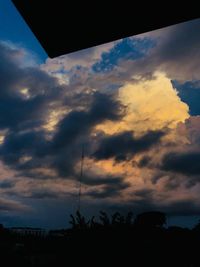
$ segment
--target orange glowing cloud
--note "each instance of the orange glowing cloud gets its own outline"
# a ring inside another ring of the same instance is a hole
[[[98,125],[96,129],[104,131],[107,134],[112,134],[117,132],[130,130],[134,131],[136,135],[140,135],[145,132],[149,130],[156,130],[161,129],[165,127],[171,128],[171,129],[175,128],[178,122],[184,122],[189,116],[189,109],[187,105],[181,101],[176,91],[172,86],[170,79],[166,77],[164,73],[155,73],[155,79],[151,80],[140,80],[136,83],[130,83],[126,84],[119,89],[118,99],[127,107],[127,113],[123,120],[119,122],[108,122]]]

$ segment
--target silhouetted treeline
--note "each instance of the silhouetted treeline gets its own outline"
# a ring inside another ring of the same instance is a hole
[[[106,212],[101,210],[98,218],[93,217],[87,220],[78,210],[75,215],[70,216],[71,229],[51,230],[47,236],[20,235],[12,232],[0,225],[0,246],[2,266],[49,266],[47,267],[56,266],[94,266],[92,267],[100,266],[104,267],[109,266],[128,266],[147,267],[151,266],[158,267],[200,267],[199,246],[200,248],[200,222],[193,229],[189,229],[176,226],[168,226],[166,215],[161,212],[153,211],[140,214],[134,217],[131,211],[125,216],[117,212],[109,216]]]

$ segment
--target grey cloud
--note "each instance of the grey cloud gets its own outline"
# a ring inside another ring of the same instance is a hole
[[[3,199],[5,198],[0,198],[0,211],[25,211],[29,208],[27,206],[19,202],[13,200]]]
[[[102,93],[97,93],[88,94],[88,100],[85,100],[84,109],[79,110],[82,104],[73,107],[72,111],[63,117],[58,123],[54,132],[51,140],[47,140],[45,131],[40,129],[49,113],[52,109],[57,109],[55,103],[62,105],[67,104],[66,101],[71,96],[67,94],[69,87],[64,87],[59,85],[57,80],[38,68],[22,67],[18,63],[10,54],[19,52],[11,49],[1,44],[0,57],[2,60],[0,66],[0,73],[5,77],[5,81],[1,81],[0,94],[1,98],[0,111],[0,127],[3,129],[8,129],[3,144],[0,145],[0,158],[6,165],[18,171],[18,175],[34,177],[34,171],[38,168],[48,168],[56,171],[59,177],[69,177],[76,176],[76,172],[74,169],[75,164],[80,158],[80,149],[83,143],[90,144],[90,132],[95,125],[106,120],[111,120],[118,121],[124,114],[125,110],[119,101],[117,101],[113,95],[106,95]],[[29,88],[30,98],[24,98],[20,94],[19,90],[23,88]],[[46,178],[45,175],[35,172],[35,178]],[[23,157],[29,157],[28,161],[23,161]],[[85,94],[78,93],[81,94],[85,99]],[[64,96],[64,89],[67,96]]]
[[[167,171],[171,171],[179,173],[186,175],[200,175],[200,167],[199,163],[200,159],[200,153],[198,152],[185,152],[181,153],[171,152],[167,154],[166,154],[162,160],[161,169]]]
[[[141,168],[149,166],[149,165],[151,161],[151,157],[149,156],[143,156],[145,157],[141,157],[143,158],[139,161],[138,166],[139,167]]]
[[[112,183],[108,183],[103,186],[103,190],[102,188],[100,191],[97,189],[90,191],[87,195],[95,199],[107,198],[114,197],[118,196],[119,197],[121,193],[124,189],[127,189],[130,185],[131,184],[127,182],[122,179],[117,178],[119,179],[113,178],[113,182]]]
[[[120,119],[124,115],[123,108],[119,101],[112,99],[114,97],[99,93],[95,93],[91,105],[87,111],[73,111],[71,112],[59,122],[56,133],[53,140],[54,146],[58,148],[65,145],[70,144],[74,140],[75,140],[85,133],[90,132],[92,127],[106,120],[110,120],[115,121]]]
[[[117,161],[122,161],[127,160],[137,153],[143,152],[149,149],[153,146],[159,143],[161,138],[165,133],[162,131],[150,131],[145,134],[141,137],[140,138],[136,138],[133,136],[133,132],[128,131],[118,134],[116,134],[112,136],[107,136],[101,140],[99,146],[96,151],[93,155],[93,157],[99,160],[104,159],[113,158]]]
[[[124,183],[123,179],[122,177],[118,177],[110,175],[106,176],[98,175],[100,176],[89,174],[91,175],[84,175],[82,181],[84,184],[93,186],[98,185],[110,185],[110,186],[118,184]]]
[[[147,189],[143,188],[145,189],[136,190],[134,193],[134,195],[144,198],[151,198],[153,193],[154,193],[154,190],[151,189]]]
[[[43,132],[33,132],[21,133],[15,132],[11,132],[6,135],[4,142],[1,146],[0,149],[0,156],[3,161],[7,164],[13,167],[21,168],[22,166],[26,167],[31,164],[29,163],[21,163],[20,161],[22,157],[26,156],[33,157],[37,157],[41,150],[44,154],[45,149],[47,146],[47,142],[45,142],[45,138],[44,137]]]
[[[14,181],[4,180],[5,181],[1,181],[0,184],[0,188],[3,189],[9,189],[14,187],[15,186],[15,182]]]
[[[135,82],[132,74],[136,75],[140,75],[142,79],[148,79],[152,77],[155,71],[161,71],[165,72],[170,79],[175,79],[181,81],[185,81],[190,80],[199,79],[200,70],[199,65],[199,60],[200,53],[199,49],[200,43],[200,34],[199,30],[200,24],[200,19],[196,19],[188,22],[182,23],[148,33],[145,35],[141,35],[141,38],[147,37],[152,39],[157,43],[149,52],[146,57],[136,60],[138,61],[123,59],[121,60],[118,65],[109,76],[112,76],[113,81],[117,81],[119,76],[121,79],[121,81],[126,81]]]
[[[179,80],[183,80],[198,79],[200,71],[198,57],[199,59],[200,53],[199,49],[200,43],[200,34],[199,30],[200,24],[200,19],[196,19],[191,21],[175,25],[166,29],[166,32],[164,28],[162,35],[161,33],[160,43],[157,48],[151,56],[152,60],[154,59],[154,64],[158,66],[158,68],[165,71],[171,78]]]
[[[39,199],[56,199],[60,197],[60,193],[58,192],[54,192],[50,190],[44,190],[40,189],[42,190],[33,190],[31,191],[29,196],[28,197],[28,198]]]
[[[0,58],[1,62],[0,67],[0,74],[1,78],[0,85],[0,96],[1,100],[0,109],[0,128],[4,129],[8,128],[13,130],[28,129],[41,126],[44,122],[50,110],[52,104],[58,100],[63,92],[63,88],[61,86],[59,91],[57,80],[51,77],[37,67],[21,67],[15,55],[20,53],[20,51],[12,49],[0,42]],[[29,98],[25,98],[20,92],[20,90],[26,88],[29,90]]]
[[[159,55],[163,62],[166,61],[170,60],[172,62],[178,62],[184,60],[185,60],[186,63],[188,60],[195,59],[193,55],[199,55],[200,33],[199,34],[200,19],[196,19],[184,23],[178,24],[174,26],[168,28],[168,35],[164,38],[166,39],[162,42],[162,46],[160,48]]]

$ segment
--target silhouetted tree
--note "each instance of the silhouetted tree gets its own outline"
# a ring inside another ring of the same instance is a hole
[[[128,213],[125,219],[125,224],[129,226],[132,225],[133,213],[132,212],[128,212]]]
[[[161,212],[153,211],[149,212],[145,212],[138,215],[137,216],[135,219],[134,224],[136,226],[148,228],[159,227],[163,227],[166,222],[166,217],[165,213]]]
[[[200,219],[199,222],[193,227],[193,231],[198,232],[200,232]]]
[[[100,211],[100,215],[99,218],[103,225],[105,226],[109,226],[110,224],[110,220],[106,212],[102,211]]]
[[[85,229],[89,227],[89,225],[90,221],[87,221],[87,223],[85,217],[81,215],[81,214],[77,209],[76,216],[75,218],[72,214],[70,215],[71,219],[70,223],[74,229]]]
[[[112,225],[118,224],[120,220],[120,214],[121,213],[117,212],[113,214],[112,217]]]

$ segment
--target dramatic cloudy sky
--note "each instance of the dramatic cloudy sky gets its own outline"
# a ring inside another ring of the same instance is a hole
[[[136,213],[148,210],[160,210],[166,212],[170,218],[189,225],[193,219],[200,215],[200,95],[200,19],[195,20],[77,52],[52,59],[48,58],[31,32],[9,1],[1,2],[0,51],[0,222],[6,225],[23,225],[49,227],[64,227],[68,224],[69,214],[77,209],[82,147],[85,153],[82,183],[82,211],[88,215],[95,213],[102,209],[112,212],[117,210],[123,212],[130,210]],[[13,20],[8,20],[12,14]]]

